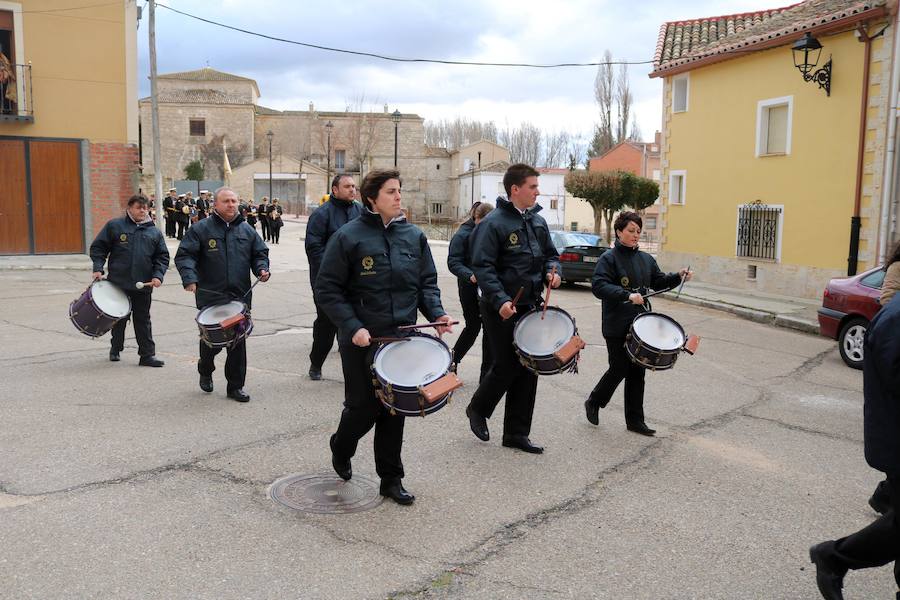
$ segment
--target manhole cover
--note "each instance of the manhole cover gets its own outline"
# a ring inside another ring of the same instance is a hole
[[[345,481],[332,474],[328,475],[316,474],[318,475],[295,475],[287,476],[276,481],[270,487],[269,494],[272,499],[281,504],[290,508],[312,513],[337,514],[360,512],[376,507],[382,502],[378,483],[368,478],[355,474],[350,481]]]

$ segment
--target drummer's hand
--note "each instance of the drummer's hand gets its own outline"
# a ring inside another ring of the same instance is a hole
[[[688,281],[692,279],[693,271],[689,270],[689,268],[683,268],[679,271],[679,275],[683,278],[684,281]]]
[[[197,289],[197,287],[196,283],[191,283],[183,287],[188,292],[195,293]]]
[[[352,336],[351,342],[355,345],[361,347],[365,347],[369,346],[371,342],[371,338],[370,334],[367,329],[361,328]]]
[[[516,308],[511,301],[508,301],[503,304],[499,310],[499,314],[503,320],[506,320],[513,316],[516,312]]]
[[[157,288],[158,288],[162,285],[162,281],[161,280],[157,278],[152,278],[151,283],[152,287]]]
[[[435,329],[439,336],[443,335],[445,333],[452,333],[452,325],[448,325],[444,326],[437,326]],[[447,315],[436,318],[436,322],[450,323],[454,320],[448,315]]]
[[[476,284],[477,282],[476,276],[474,274],[472,275],[471,275],[469,279],[472,284]]]
[[[265,270],[261,270],[260,273],[259,277],[260,281],[264,282],[268,281],[271,275],[269,271]]]
[[[557,273],[547,273],[546,278],[549,283],[550,287],[554,288],[558,288],[561,284],[561,276]]]
[[[628,298],[630,302],[636,305],[643,305],[645,301],[642,295],[638,293],[631,293]]]
[[[102,279],[103,273],[98,271],[99,272],[94,272],[92,273],[92,277],[93,281],[98,281]]]

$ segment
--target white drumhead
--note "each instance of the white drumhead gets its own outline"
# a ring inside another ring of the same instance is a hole
[[[520,350],[532,356],[547,356],[552,354],[575,335],[575,323],[567,314],[552,307],[548,307],[544,320],[541,319],[541,311],[537,311],[527,314],[518,322],[514,331],[514,342]]]
[[[94,302],[101,311],[111,317],[122,318],[128,315],[131,310],[130,302],[126,294],[114,284],[106,280],[101,280],[92,284],[91,289],[91,295]]]
[[[197,318],[197,322],[203,325],[216,325],[229,318],[242,313],[245,307],[244,303],[237,301],[232,301],[227,303],[212,306],[208,307],[200,312]]]
[[[656,314],[645,314],[637,317],[633,322],[632,327],[638,338],[645,343],[659,350],[676,350],[682,347],[685,342],[684,332],[676,323],[671,320]]]
[[[411,336],[408,341],[390,343],[381,349],[375,359],[374,368],[383,379],[392,384],[407,387],[426,385],[438,379],[448,371],[452,360],[450,350],[435,338],[420,336]]]

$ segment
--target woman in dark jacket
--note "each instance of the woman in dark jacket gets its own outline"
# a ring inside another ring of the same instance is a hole
[[[645,424],[643,406],[645,368],[631,361],[624,346],[626,336],[635,317],[643,312],[644,296],[649,289],[662,289],[675,286],[683,279],[688,281],[693,274],[685,267],[677,273],[662,274],[655,259],[650,254],[640,251],[638,247],[643,220],[637,213],[625,211],[619,215],[614,224],[617,239],[613,248],[601,255],[592,279],[592,289],[595,296],[602,300],[602,332],[605,339],[609,358],[609,368],[597,384],[584,404],[588,421],[595,425],[599,424],[599,409],[605,407],[624,378],[625,414],[627,430],[651,437],[656,432]]]
[[[314,294],[329,318],[339,329],[339,346],[345,383],[344,407],[336,433],[331,436],[332,466],[341,478],[348,480],[352,477],[351,461],[360,439],[375,426],[375,468],[381,480],[380,494],[406,506],[414,501],[414,496],[405,490],[401,482],[404,472],[401,456],[404,422],[403,415],[391,415],[376,397],[371,370],[374,356],[373,337],[399,335],[398,326],[415,324],[418,310],[431,322],[448,322],[452,320],[443,309],[437,284],[437,273],[426,237],[421,230],[406,221],[401,205],[400,179],[397,171],[372,170],[368,173],[361,184],[360,191],[366,210],[357,218],[344,225],[328,240],[322,262],[325,267],[317,273]],[[439,334],[451,331],[450,325],[436,327]]]
[[[448,258],[448,268],[457,278],[459,297],[465,322],[465,326],[453,348],[454,358],[458,366],[477,338],[482,326],[477,290],[477,281],[471,266],[471,254],[470,247],[471,235],[478,224],[493,208],[491,204],[476,202],[471,209],[468,220],[462,224],[450,242]],[[490,348],[487,337],[482,337],[482,360],[479,383],[487,372],[492,362]]]

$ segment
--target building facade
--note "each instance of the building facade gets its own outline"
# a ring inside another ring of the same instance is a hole
[[[699,280],[774,293],[817,298],[829,278],[853,273],[878,264],[895,227],[891,195],[893,158],[888,151],[890,97],[896,97],[897,71],[892,55],[897,27],[885,28],[896,21],[896,3],[883,0],[856,2],[809,0],[783,9],[666,23],[661,28],[652,76],[664,79],[664,112],[661,148],[660,263],[670,268],[692,264]],[[822,45],[816,65],[791,48],[808,33]],[[798,58],[808,77],[794,66]]]
[[[0,85],[0,214],[0,254],[84,253],[89,242],[109,218],[121,215],[128,197],[138,189],[137,49],[136,42],[138,12],[135,0],[100,4],[93,0],[68,0],[65,19],[58,14],[58,3],[51,0],[0,0],[0,65],[9,65],[5,84]]]

